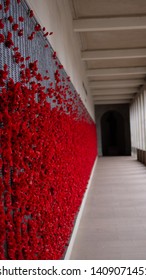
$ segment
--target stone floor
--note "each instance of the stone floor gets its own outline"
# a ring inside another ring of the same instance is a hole
[[[79,260],[115,260],[119,259],[128,260],[146,260],[146,167],[131,157],[105,157],[99,159],[97,163],[87,199],[71,255],[70,259]]]

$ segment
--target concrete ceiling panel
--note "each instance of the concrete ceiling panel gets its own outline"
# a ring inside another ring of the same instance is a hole
[[[73,14],[73,28],[75,33],[76,31],[81,41],[80,48],[81,60],[83,61],[88,81],[90,93],[93,97],[93,102],[97,104],[117,104],[130,103],[135,94],[140,90],[141,86],[145,84],[146,74],[146,0],[70,0],[74,11]]]
[[[83,18],[90,17],[100,17],[111,16],[140,15],[146,13],[146,4],[145,0],[96,0],[86,0],[73,0],[73,3],[76,10],[76,13],[77,17]]]

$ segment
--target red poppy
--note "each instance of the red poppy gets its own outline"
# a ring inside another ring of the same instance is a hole
[[[38,70],[38,66],[37,65],[38,61],[36,59],[36,61],[29,63],[29,68],[34,71],[37,71]]]
[[[42,81],[43,79],[41,74],[39,72],[36,76],[37,81]]]
[[[38,25],[35,25],[35,31],[40,31],[41,29],[41,28],[40,24],[36,24]]]
[[[9,5],[7,6],[5,6],[4,10],[6,14],[9,10]]]
[[[21,64],[20,67],[21,69],[25,68],[25,64]]]
[[[29,12],[29,16],[30,18],[34,16],[34,14],[33,10],[30,10]]]
[[[14,51],[18,51],[20,49],[18,47],[14,47],[13,49]]]
[[[19,19],[20,22],[24,22],[24,17],[20,16]]]
[[[49,32],[47,32],[42,36],[47,37],[49,34]]]
[[[25,60],[29,60],[30,58],[30,56],[28,56],[28,58],[27,56]]]
[[[12,40],[12,33],[8,31],[7,38],[6,36],[5,42],[5,46],[9,48],[11,48],[14,44]]]
[[[0,29],[3,29],[4,27],[4,25],[2,19],[0,19]]]
[[[18,36],[20,37],[23,36],[23,29],[20,29],[18,32]]]
[[[55,59],[57,58],[57,55],[55,51],[52,56],[54,60]]]
[[[8,30],[7,37],[9,39],[13,38],[12,37],[12,33],[9,31]]]
[[[10,23],[13,23],[14,20],[12,16],[9,16],[8,19]]]
[[[30,40],[33,40],[35,35],[35,32],[32,32],[31,35],[28,36],[29,41]]]
[[[4,35],[2,34],[0,34],[0,43],[3,43],[5,39]]]
[[[14,25],[13,23],[12,29],[15,31],[17,31],[19,27],[19,26],[16,22]]]

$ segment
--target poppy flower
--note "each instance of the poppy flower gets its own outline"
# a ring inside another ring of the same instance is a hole
[[[20,67],[21,69],[25,68],[25,64],[21,64]]]
[[[19,19],[20,22],[24,22],[24,17],[20,16]]]
[[[18,51],[20,49],[18,47],[14,47],[13,49],[14,51]]]
[[[38,66],[37,65],[38,61],[36,59],[36,61],[29,63],[29,68],[34,71],[37,71],[38,70]]]
[[[30,58],[30,56],[28,56],[24,59],[27,60],[31,59]]]
[[[12,33],[8,31],[7,38],[6,36],[5,42],[5,46],[9,48],[11,48],[14,44],[12,40]]]
[[[4,9],[4,10],[6,14],[9,10],[9,5],[6,5]]]
[[[47,32],[42,36],[47,37],[49,34],[49,32]]]
[[[34,16],[34,14],[33,10],[30,10],[29,12],[29,16],[30,18]]]
[[[55,59],[57,58],[57,55],[55,51],[52,56],[54,60]]]
[[[0,29],[3,29],[4,27],[4,25],[2,19],[0,19]]]
[[[10,23],[13,23],[14,20],[12,16],[9,16],[8,19]]]
[[[28,37],[29,40],[33,40],[35,35],[35,32],[32,32]]]
[[[17,31],[19,27],[19,26],[16,22],[14,25],[13,23],[12,29],[15,31]]]
[[[9,39],[13,38],[12,37],[12,33],[9,31],[8,30],[7,37]]]
[[[23,36],[23,29],[20,29],[18,32],[18,36],[20,37]]]
[[[35,31],[40,31],[41,29],[41,28],[40,24],[35,25],[35,29],[34,27]]]
[[[63,69],[63,65],[59,64],[58,68],[59,66],[59,69]]]
[[[2,34],[0,34],[0,43],[3,43],[5,39],[4,35]]]
[[[10,0],[5,0],[5,4],[8,5],[10,5]]]

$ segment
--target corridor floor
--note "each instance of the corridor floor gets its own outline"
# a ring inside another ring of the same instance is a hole
[[[146,167],[137,161],[132,157],[104,157],[99,159],[97,163],[84,209],[70,259],[79,260],[111,260],[115,259],[132,260],[146,260]]]

